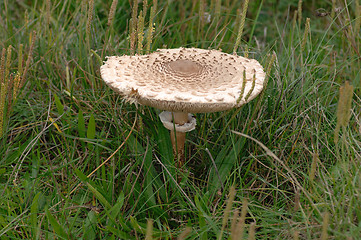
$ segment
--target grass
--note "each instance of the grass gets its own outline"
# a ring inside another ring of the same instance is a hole
[[[15,1],[1,0],[0,5],[0,47],[2,51],[0,66],[1,93],[0,98],[0,192],[0,235],[2,239],[256,239],[358,239],[361,233],[361,187],[360,54],[361,50],[360,7],[358,1],[250,1],[243,28],[243,1],[149,1],[134,5],[134,1],[87,1],[75,0],[53,1]],[[259,60],[270,73],[266,88],[260,96],[242,108],[220,113],[197,114],[198,128],[187,135],[186,154],[188,173],[176,170],[168,132],[160,123],[155,109],[129,104],[105,85],[100,78],[99,69],[106,55],[141,54],[164,47],[175,48],[180,46],[222,49]],[[174,177],[183,173],[182,181],[177,182]]]

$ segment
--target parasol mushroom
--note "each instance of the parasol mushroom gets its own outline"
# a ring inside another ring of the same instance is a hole
[[[196,121],[191,113],[201,113],[222,111],[241,106],[256,97],[262,90],[265,77],[265,73],[258,61],[235,55],[227,54],[217,50],[209,50],[194,48],[179,48],[175,49],[160,49],[148,55],[122,56],[110,56],[101,68],[101,75],[104,81],[113,89],[122,95],[127,100],[166,111],[160,114],[160,118],[164,126],[171,131],[172,144],[179,161],[178,165],[182,167],[184,156],[184,145],[186,132],[195,129]]]

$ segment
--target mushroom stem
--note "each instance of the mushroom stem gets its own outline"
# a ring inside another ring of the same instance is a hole
[[[185,132],[179,132],[172,130],[171,131],[171,139],[174,153],[178,161],[177,165],[179,168],[183,166],[184,162],[184,149],[186,134]],[[178,112],[172,112],[172,114],[173,120],[175,124],[183,125],[188,122],[188,113]]]

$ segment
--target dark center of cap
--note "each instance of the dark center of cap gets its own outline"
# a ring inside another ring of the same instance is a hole
[[[188,60],[184,59],[186,60],[179,60],[173,61],[168,63],[169,68],[176,72],[180,73],[184,75],[189,75],[197,73],[201,70],[201,66],[195,62]]]

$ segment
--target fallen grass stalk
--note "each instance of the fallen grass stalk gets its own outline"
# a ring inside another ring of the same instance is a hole
[[[314,205],[313,201],[309,195],[309,194],[302,186],[299,182],[290,168],[282,161],[267,147],[262,143],[256,139],[252,137],[242,133],[232,130],[230,131],[240,136],[246,137],[247,138],[257,143],[266,153],[268,155],[278,162],[287,172],[287,173],[290,177],[289,181],[294,185],[298,187],[299,187],[307,198],[309,202],[316,211],[320,214],[320,212],[318,208]]]

